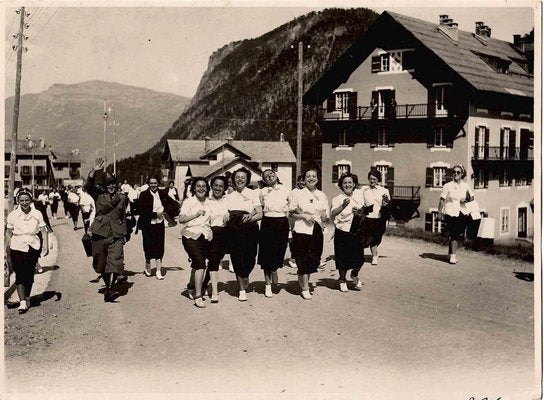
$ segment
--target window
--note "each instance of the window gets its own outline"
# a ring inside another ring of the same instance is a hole
[[[438,220],[438,211],[431,211],[433,212],[426,213],[425,216],[425,230],[429,232],[437,233],[441,233],[443,232],[445,227],[443,223],[443,221]]]
[[[335,110],[337,111],[348,112],[350,92],[338,92],[337,94],[336,92]]]
[[[509,233],[510,209],[508,208],[501,208],[500,211],[500,233]]]
[[[507,168],[503,168],[499,175],[499,186],[504,187],[511,186],[512,184],[512,180],[509,172]]]
[[[377,145],[381,147],[388,147],[389,145],[389,136],[385,127],[381,127],[379,128],[378,129],[378,141]]]
[[[44,168],[41,166],[36,166],[35,169],[35,174],[40,176],[44,174]]]
[[[436,109],[434,114],[438,116],[443,115],[447,115],[446,100],[447,92],[449,85],[441,84],[434,87],[435,105]]]
[[[433,169],[433,187],[443,187],[444,183],[445,183],[446,173],[446,168],[444,167],[436,167],[434,168]]]
[[[509,127],[505,127],[501,129],[500,148],[500,158],[503,159],[508,159],[509,157],[510,132],[510,128]]]
[[[444,139],[444,128],[442,127],[436,127],[435,129],[434,142],[434,147],[446,147]]]
[[[389,166],[387,165],[377,165],[376,167],[378,171],[381,175],[382,179],[380,183],[382,186],[386,186],[387,179],[387,175],[389,168]]]
[[[474,154],[476,159],[486,159],[488,154],[489,131],[487,127],[483,126],[477,126],[475,134],[475,150]]]
[[[371,62],[371,73],[386,72],[400,72],[409,70],[413,70],[414,58],[414,52],[413,48],[408,50],[395,50],[372,57]]]
[[[31,175],[31,167],[29,166],[23,166],[22,169],[22,175]]]
[[[351,165],[347,164],[335,164],[337,165],[333,165],[332,176],[332,182],[334,183],[338,182],[339,177],[341,177],[344,173],[348,173],[351,172]]]
[[[479,169],[474,171],[474,188],[478,189],[487,188],[488,186],[488,172],[483,169]]]
[[[521,174],[520,175],[516,177],[515,185],[518,186],[523,186],[527,185],[527,178],[525,175]]]
[[[346,136],[346,132],[344,129],[343,131],[339,132],[339,146],[346,146],[347,144]]]
[[[389,61],[390,55],[386,53],[381,55],[381,66],[380,71],[385,72],[385,71],[389,71]]]

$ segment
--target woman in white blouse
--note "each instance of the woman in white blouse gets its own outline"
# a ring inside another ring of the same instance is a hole
[[[458,241],[462,241],[468,224],[468,219],[469,211],[464,203],[474,200],[474,195],[468,184],[462,180],[466,175],[465,168],[461,165],[455,165],[453,168],[453,180],[444,185],[440,198],[438,207],[439,219],[444,218],[449,235],[449,261],[452,265],[457,263],[456,252],[458,245]]]
[[[227,195],[227,205],[230,215],[227,225],[227,231],[230,255],[239,286],[239,301],[247,301],[246,291],[249,284],[249,276],[254,268],[257,254],[258,238],[259,229],[257,223],[262,217],[262,207],[260,203],[259,191],[250,189],[247,187],[251,180],[251,172],[247,169],[243,167],[234,172],[232,176],[232,181],[234,190]]]
[[[260,233],[258,262],[263,270],[265,279],[265,297],[273,297],[272,284],[277,285],[278,281],[277,269],[282,267],[284,260],[287,247],[289,232],[289,222],[287,216],[289,212],[289,203],[290,191],[280,183],[276,174],[272,169],[266,169],[262,175],[262,180],[265,186],[261,190],[260,197],[264,215],[261,224]]]
[[[47,209],[49,202],[49,196],[48,196],[46,191],[44,190],[38,197],[35,206],[42,214],[44,221],[49,232],[53,232],[53,230],[50,224],[49,217],[48,219]]]
[[[204,280],[202,286],[206,288],[211,280],[211,303],[218,303],[219,299],[218,292],[218,274],[219,266],[225,254],[224,235],[224,227],[229,218],[229,212],[226,205],[226,198],[225,194],[228,187],[227,179],[223,176],[216,176],[210,180],[212,194],[208,200],[208,206],[210,213],[210,224],[213,235],[209,247],[208,263]]]
[[[351,275],[351,279],[355,286],[355,289],[360,290],[362,283],[358,276],[360,270],[364,262],[364,249],[356,231],[352,230],[352,223],[357,212],[361,212],[364,205],[364,201],[361,190],[356,189],[358,183],[358,179],[357,175],[347,173],[342,175],[338,181],[338,186],[343,192],[332,199],[331,210],[331,218],[334,218],[335,231],[334,238],[334,250],[336,267],[339,273],[339,283],[340,291],[344,292],[348,292],[346,277],[348,270],[352,270]]]
[[[194,289],[194,303],[197,307],[202,308],[206,306],[202,298],[202,286],[206,265],[206,260],[209,256],[209,244],[212,239],[212,231],[210,225],[210,213],[208,205],[208,197],[210,189],[207,181],[201,177],[195,177],[191,183],[191,189],[192,196],[187,198],[183,203],[179,214],[178,221],[181,225],[182,242],[185,250],[191,260],[192,275],[188,287],[191,296]]]
[[[309,287],[310,274],[316,272],[320,263],[323,247],[323,230],[325,223],[329,221],[330,214],[328,201],[324,193],[317,189],[318,177],[318,171],[311,169],[304,173],[305,187],[292,197],[290,206],[291,214],[295,220],[293,232],[293,239],[296,250],[295,257],[298,271],[299,285],[301,288],[301,294],[304,299],[308,300],[312,298]]]
[[[25,313],[30,308],[30,295],[34,280],[35,267],[41,252],[42,257],[47,255],[49,251],[48,236],[48,232],[42,214],[32,206],[32,194],[27,189],[21,189],[18,193],[17,197],[18,207],[8,214],[5,235],[5,254],[9,254],[16,279],[15,284],[20,301],[20,305],[18,309],[20,313]],[[43,237],[40,244],[39,231]]]
[[[383,209],[388,206],[390,202],[390,195],[388,190],[380,185],[382,177],[380,172],[376,169],[372,169],[368,174],[369,186],[363,190],[364,203],[365,207],[371,207],[371,210],[364,221],[364,226],[365,234],[370,235],[369,244],[372,255],[372,265],[378,265],[378,247],[382,240],[386,227],[386,217]]]

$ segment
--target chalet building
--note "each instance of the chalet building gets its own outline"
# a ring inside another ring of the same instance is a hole
[[[43,139],[38,140],[17,140],[17,154],[15,176],[16,187],[24,187],[30,189],[32,188],[32,179],[34,176],[34,186],[35,190],[48,189],[53,178],[50,156],[50,150],[45,145]],[[7,191],[10,172],[11,140],[5,140],[5,187]]]
[[[75,149],[70,151],[62,151],[51,150],[51,160],[54,178],[56,186],[67,185],[82,184],[83,180],[82,179],[81,172],[82,160],[79,154],[79,150]]]
[[[261,175],[263,170],[270,168],[276,172],[279,179],[287,188],[292,188],[296,161],[294,154],[288,142],[282,141],[242,141],[229,139],[225,140],[213,140],[206,138],[202,140],[167,140],[163,155],[168,172],[168,178],[174,181],[178,190],[183,190],[183,183],[187,177],[193,177],[200,176],[209,179],[215,176],[222,175],[228,171],[232,172],[244,166],[252,172],[251,180],[254,186],[261,180]]]
[[[369,168],[377,168],[382,174],[382,184],[388,187],[392,196],[393,217],[401,223],[435,232],[443,229],[437,218],[437,208],[442,187],[451,177],[451,168],[459,162],[467,168],[467,181],[474,190],[483,214],[495,219],[495,240],[532,237],[533,233],[533,92],[533,35],[514,35],[514,44],[491,38],[491,28],[477,21],[474,32],[461,31],[447,15],[441,15],[437,24],[385,11],[375,22],[304,95],[304,104],[316,106],[323,139],[322,161],[323,189],[329,198],[338,193],[337,180],[342,173],[352,170],[365,182]]]

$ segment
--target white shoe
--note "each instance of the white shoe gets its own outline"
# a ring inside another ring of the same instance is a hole
[[[187,293],[190,300],[194,300],[194,289],[191,289],[187,288]]]
[[[194,299],[194,303],[196,307],[201,308],[205,308],[206,306],[206,305],[202,298],[196,298],[198,299]]]
[[[157,280],[163,280],[164,278],[163,274],[162,276],[161,268],[157,268],[156,271],[156,276]]]
[[[272,288],[272,286],[270,285],[265,285],[265,297],[269,298],[273,297]]]
[[[152,276],[151,270],[151,266],[146,265],[144,268],[144,272],[145,276],[150,277]]]
[[[356,289],[361,289],[363,285],[361,280],[357,277],[351,277],[352,279],[353,284],[354,284]]]
[[[309,290],[304,290],[301,292],[301,296],[306,300],[310,300],[312,299],[312,295],[311,295]]]
[[[457,263],[457,259],[455,254],[450,254],[450,256],[449,263],[451,264],[455,264]]]
[[[27,302],[26,300],[21,300],[19,305],[18,310],[20,314],[25,313],[28,311],[28,307]]]
[[[347,283],[345,282],[340,282],[340,291],[343,292],[348,292],[348,290]]]
[[[247,297],[246,292],[245,290],[240,290],[239,293],[239,298],[238,296],[239,301],[247,301]]]
[[[378,265],[378,256],[373,256],[372,258],[371,265]]]

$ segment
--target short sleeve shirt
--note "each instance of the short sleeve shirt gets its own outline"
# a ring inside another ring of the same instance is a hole
[[[469,186],[466,182],[462,181],[458,183],[454,181],[450,181],[443,186],[443,189],[440,197],[445,201],[444,206],[443,213],[450,216],[455,217],[459,216],[460,213],[467,215],[469,212],[466,207],[465,204],[461,204],[460,200],[466,198],[468,192],[472,197],[473,194]]]
[[[185,223],[181,223],[181,233],[183,237],[197,240],[203,234],[206,240],[212,240],[212,233],[210,225],[210,217],[211,215],[209,207],[209,200],[207,199],[203,202],[197,199],[197,197],[192,197],[185,200],[181,206],[180,215],[186,216],[195,214],[200,210],[204,210],[205,214]]]
[[[93,209],[95,203],[93,199],[89,194],[84,192],[81,196],[79,204],[83,212],[90,212],[92,207]]]
[[[350,230],[354,215],[353,208],[360,208],[364,206],[364,201],[362,191],[355,189],[351,196],[348,196],[344,193],[342,193],[332,199],[331,204],[331,209],[334,209],[338,207],[343,203],[346,198],[350,200],[350,204],[343,209],[334,219],[334,224],[337,229],[347,232]]]
[[[261,202],[263,206],[263,210],[264,216],[271,217],[286,217],[289,211],[289,203],[290,191],[280,184],[277,184],[273,187],[265,187],[261,189],[260,194]]]
[[[41,228],[46,226],[41,212],[32,207],[28,214],[23,212],[19,207],[8,214],[6,227],[13,230],[13,235],[10,242],[10,249],[24,252],[28,252],[30,247],[36,250],[40,250],[40,241],[37,235]]]
[[[226,196],[227,204],[227,209],[231,211],[234,210],[243,211],[251,213],[255,210],[255,208],[261,205],[260,200],[259,191],[250,189],[246,187],[240,192],[235,190]]]
[[[372,212],[368,214],[367,218],[375,218],[373,219],[381,218],[381,211],[383,199],[384,194],[389,200],[390,198],[389,190],[379,185],[378,185],[373,188],[369,186],[364,189],[363,193],[364,203],[366,207],[374,205]]]
[[[324,193],[317,189],[312,192],[306,188],[300,190],[291,198],[290,209],[294,211],[298,208],[303,213],[312,215],[317,223],[322,226],[321,216],[329,216],[330,214],[328,201]],[[296,219],[294,225],[294,232],[305,234],[312,234],[314,225],[314,222],[309,222],[302,219]]]
[[[225,195],[220,199],[216,199],[212,197],[208,200],[208,204],[210,212],[210,225],[213,227],[222,227],[226,225],[226,220],[228,220],[229,212],[226,206],[227,201]]]

